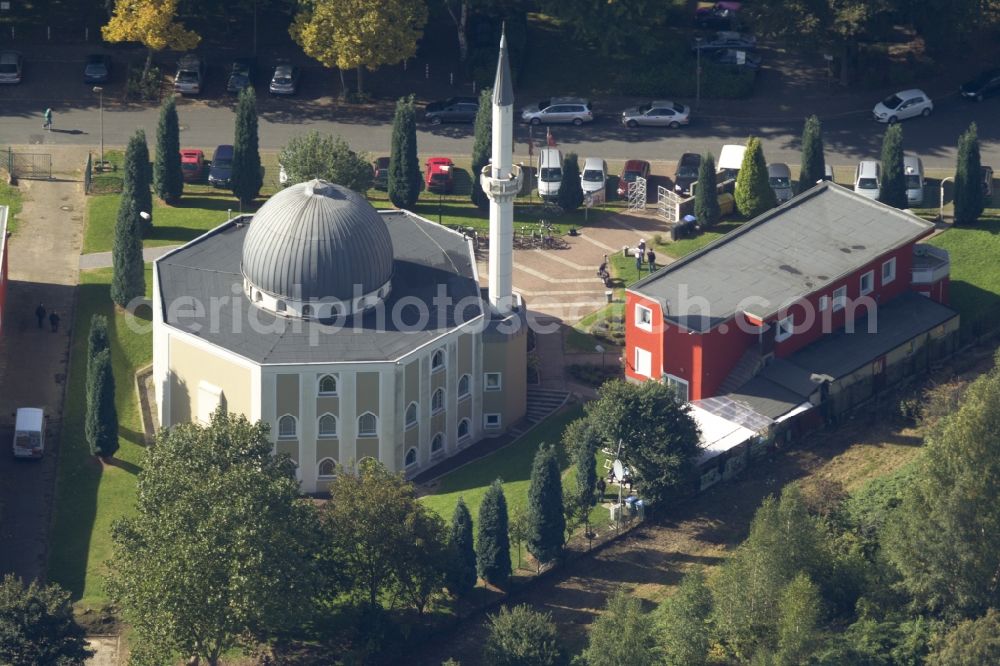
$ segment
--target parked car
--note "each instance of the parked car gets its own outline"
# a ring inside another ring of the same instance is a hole
[[[626,109],[622,114],[622,123],[628,127],[649,126],[664,126],[675,129],[682,125],[690,124],[690,107],[667,100],[657,100]]]
[[[386,156],[376,158],[373,164],[374,177],[373,178],[373,188],[380,190],[386,190],[388,186],[388,178],[390,158]]]
[[[208,181],[211,186],[226,188],[230,187],[232,174],[233,149],[233,145],[218,145],[214,152],[208,175]]]
[[[924,196],[924,171],[921,160],[918,156],[906,155],[903,159],[905,183],[908,206],[918,206],[922,204]]]
[[[539,155],[538,181],[537,186],[539,197],[544,201],[555,201],[561,188],[563,159],[560,151],[556,148],[545,147],[540,150]]]
[[[606,185],[607,175],[607,164],[602,158],[589,157],[584,160],[583,169],[581,175],[581,187],[584,194],[604,191]]]
[[[756,48],[757,39],[754,35],[733,31],[718,31],[714,39],[704,40],[696,40],[692,45],[692,50],[701,50],[738,49],[751,50]]]
[[[1000,68],[995,68],[983,72],[974,79],[963,84],[960,89],[962,97],[976,101],[982,101],[987,96],[1000,92]]]
[[[701,161],[701,156],[696,153],[683,153],[677,165],[673,178],[675,192],[684,195],[690,194],[691,186],[698,178],[698,174]]]
[[[825,162],[824,169],[824,175],[822,180],[827,181],[834,182],[834,174],[833,167],[829,164]]]
[[[425,120],[431,124],[436,125],[446,122],[474,122],[478,111],[478,99],[474,97],[453,97],[447,100],[428,103],[425,109]]]
[[[273,95],[283,95],[288,96],[297,94],[300,76],[299,68],[286,61],[280,61],[276,66],[269,87],[269,93]]]
[[[87,56],[84,71],[84,83],[89,84],[95,84],[106,83],[110,80],[111,70],[111,59],[108,55],[100,54],[92,54]]]
[[[536,125],[543,123],[570,122],[578,126],[585,122],[593,121],[593,115],[591,105],[589,101],[577,98],[551,98],[527,107],[522,110],[522,121]]]
[[[449,158],[443,157],[433,157],[427,160],[426,167],[426,189],[431,192],[445,194],[449,194],[453,191],[454,185],[453,171],[454,165],[453,161]]]
[[[43,409],[37,408],[18,408],[16,412],[14,434],[12,445],[14,458],[40,458],[44,455],[45,439],[45,418]]]
[[[617,193],[619,197],[624,197],[628,195],[629,183],[635,182],[639,178],[648,179],[650,172],[650,162],[643,160],[639,160],[631,159],[626,161],[620,176],[617,188]]]
[[[918,116],[929,116],[933,110],[933,101],[920,89],[910,89],[901,91],[889,96],[877,104],[873,110],[874,119],[879,122],[891,124],[901,120]]]
[[[180,149],[182,173],[184,182],[193,183],[201,182],[205,176],[205,165],[204,152],[199,149]]]
[[[727,144],[723,146],[716,164],[719,182],[736,178],[741,168],[746,149],[746,146],[742,144]]]
[[[17,84],[21,82],[23,71],[23,60],[21,54],[15,51],[0,51],[0,84]]]
[[[178,62],[178,68],[175,76],[174,87],[175,92],[186,95],[199,95],[202,91],[204,76],[204,64],[200,57],[194,54],[185,54]]]
[[[778,204],[783,203],[791,199],[793,195],[791,176],[790,170],[787,164],[781,163],[768,164],[767,170],[768,172],[769,185],[775,193]]]
[[[238,94],[245,88],[253,86],[255,64],[253,58],[237,58],[233,62],[227,82],[226,89],[228,93]]]
[[[873,160],[862,160],[856,169],[854,180],[854,191],[868,198],[876,200],[880,197],[881,189],[881,181],[880,162]]]
[[[695,26],[702,29],[730,30],[736,22],[737,15],[741,7],[740,2],[730,2],[720,1],[709,7],[697,7],[695,15]]]
[[[744,67],[753,70],[759,69],[761,62],[761,57],[744,49],[724,49],[716,52],[713,57],[716,62],[723,65],[730,65]]]

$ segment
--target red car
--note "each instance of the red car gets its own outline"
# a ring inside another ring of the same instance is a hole
[[[453,174],[454,164],[451,159],[442,157],[433,157],[427,160],[426,180],[425,182],[427,191],[446,194],[452,193],[454,184]]]
[[[180,151],[181,159],[181,164],[184,182],[194,183],[203,181],[205,176],[205,166],[204,151],[196,149],[183,149]]]
[[[619,178],[617,193],[619,197],[625,197],[628,193],[628,183],[635,182],[638,176],[648,180],[650,173],[650,162],[643,160],[628,160],[625,164],[622,172]]]

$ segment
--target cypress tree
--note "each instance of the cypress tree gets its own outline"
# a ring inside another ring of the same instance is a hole
[[[474,546],[472,517],[463,499],[459,498],[453,513],[449,541],[453,561],[449,571],[449,587],[453,593],[459,596],[463,596],[472,590],[477,582],[476,557]]]
[[[531,471],[529,494],[529,523],[527,549],[540,563],[545,563],[560,557],[564,545],[566,525],[563,510],[563,498],[560,471],[553,447],[542,444],[536,454]]]
[[[576,495],[586,501],[586,505],[591,507],[595,505],[597,501],[596,493],[597,483],[596,453],[600,442],[596,429],[588,425],[584,432],[584,438],[573,451],[573,462],[576,473],[575,477]]]
[[[797,186],[797,193],[805,192],[825,177],[825,163],[821,124],[819,119],[814,115],[806,119],[801,140],[801,167],[799,179]]]
[[[474,127],[474,142],[472,152],[472,184],[470,196],[473,203],[481,210],[486,210],[489,204],[489,200],[482,188],[479,179],[482,168],[490,163],[492,143],[492,91],[489,87],[480,92],[479,104]]]
[[[149,220],[137,215],[138,227],[141,235],[146,235],[151,231],[153,226],[152,169],[146,136],[143,129],[136,130],[133,160],[135,164],[133,187],[133,198],[138,211],[149,213]]]
[[[695,196],[695,216],[699,224],[705,229],[718,223],[721,213],[718,201],[717,184],[714,156],[708,151],[701,159]]]
[[[485,581],[499,587],[506,586],[511,574],[510,545],[508,531],[508,515],[507,504],[500,479],[496,479],[487,490],[480,506],[477,532],[477,572]]]
[[[85,423],[85,435],[92,454],[105,458],[113,457],[118,448],[118,419],[115,403],[115,386],[109,349],[104,349],[88,362],[87,392],[86,399],[87,407]]]
[[[772,208],[777,205],[776,196],[769,183],[766,163],[761,144],[758,138],[751,136],[748,140],[746,150],[736,184],[735,193],[735,203],[740,213],[747,218],[753,218]]]
[[[231,183],[234,194],[243,206],[249,206],[258,195],[263,183],[263,176],[259,151],[258,130],[258,119],[255,94],[253,86],[247,86],[240,93],[237,105]]]
[[[169,96],[161,106],[160,115],[157,131],[157,147],[153,173],[154,186],[158,197],[165,202],[174,202],[182,197],[183,189],[183,177],[180,156],[179,125],[174,96]]]
[[[134,134],[127,147],[124,161],[123,190],[120,199],[112,250],[113,273],[110,294],[113,301],[121,307],[125,307],[133,298],[142,297],[145,293],[144,265],[142,255],[141,228],[142,220],[139,212],[149,212],[148,208],[144,209],[140,207],[136,191],[142,188],[142,172],[146,170],[141,162],[140,143],[143,147],[146,143],[141,129]]]
[[[574,153],[567,153],[563,161],[563,176],[558,195],[558,204],[565,211],[571,211],[579,208],[584,201],[578,156]]]
[[[99,352],[110,348],[110,343],[108,331],[108,322],[106,316],[101,314],[94,314],[91,318],[90,327],[88,337],[88,361],[96,356]]]
[[[396,208],[410,208],[417,201],[422,183],[422,176],[417,155],[417,145],[414,100],[413,95],[398,100],[393,123],[388,181],[388,194],[391,201]]]
[[[970,225],[975,223],[982,214],[984,209],[984,204],[982,188],[981,160],[976,123],[971,123],[967,131],[960,136],[958,147],[958,158],[955,177],[954,202],[954,225]]]
[[[902,128],[897,122],[888,127],[884,136],[881,157],[881,185],[879,201],[897,208],[907,208],[907,203],[905,175],[903,161]]]

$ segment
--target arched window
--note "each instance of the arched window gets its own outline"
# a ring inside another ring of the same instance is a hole
[[[466,374],[459,379],[458,386],[458,395],[459,399],[469,397],[471,391],[470,390],[471,379],[470,375]]]
[[[278,439],[295,439],[297,436],[297,425],[295,417],[291,415],[283,415],[278,422]]]
[[[405,466],[410,467],[416,464],[417,460],[417,452],[415,448],[410,448],[407,452],[405,456]]]
[[[442,369],[445,367],[445,355],[444,350],[439,349],[434,352],[432,356],[431,366],[434,371]]]
[[[471,421],[467,418],[463,418],[458,425],[458,439],[464,439],[470,436]]]
[[[333,438],[338,436],[337,419],[334,415],[328,413],[320,416],[318,423],[318,436],[325,438]]]
[[[432,413],[438,413],[444,409],[444,391],[442,388],[438,388],[432,395]]]
[[[418,404],[415,402],[411,402],[408,406],[405,413],[405,427],[408,429],[417,425],[418,421]]]
[[[302,306],[301,313],[303,317],[311,317],[313,314],[313,307],[308,304]]]
[[[374,414],[368,412],[358,417],[358,437],[373,437],[377,436],[377,420]]]
[[[332,375],[324,375],[320,377],[318,388],[319,395],[326,396],[333,396],[337,395],[337,391],[338,385],[336,376]]]
[[[444,437],[442,433],[438,433],[433,437],[431,444],[431,452],[434,453],[440,452],[444,446]]]
[[[282,300],[277,300],[275,306],[275,310],[278,312],[285,312],[286,310],[286,303]]]
[[[330,458],[325,458],[318,463],[318,476],[321,478],[331,478],[335,476],[336,468],[336,462]]]

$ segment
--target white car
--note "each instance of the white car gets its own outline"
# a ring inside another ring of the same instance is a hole
[[[874,107],[873,112],[874,119],[879,122],[891,124],[901,120],[918,116],[929,116],[934,108],[932,100],[920,89],[909,89],[891,95],[880,102]]]
[[[585,159],[581,176],[581,187],[584,195],[595,192],[602,192],[605,190],[607,175],[607,166],[605,161],[600,158],[589,157]]]
[[[865,160],[860,162],[856,170],[854,181],[854,191],[861,195],[874,200],[878,200],[881,193],[881,180],[880,165],[878,161],[872,160]]]
[[[521,115],[523,122],[535,125],[543,123],[571,123],[578,126],[585,122],[591,122],[594,118],[590,102],[584,99],[576,98],[552,98],[524,108]]]

